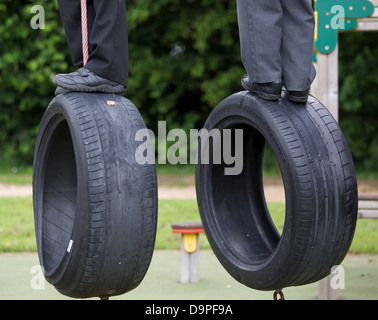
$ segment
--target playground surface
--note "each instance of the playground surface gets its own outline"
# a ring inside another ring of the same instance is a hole
[[[180,284],[181,255],[179,250],[155,250],[151,265],[144,280],[138,288],[126,294],[110,298],[116,300],[272,300],[273,292],[264,292],[250,289],[234,280],[222,267],[211,250],[200,250],[200,279],[198,283]],[[37,253],[28,253],[0,253],[0,300],[53,300],[70,299],[56,291],[54,287],[45,281],[40,270],[38,257]],[[378,255],[362,255],[348,255],[343,263],[345,279],[345,289],[339,289],[339,300],[378,300]],[[159,199],[195,199],[194,177],[185,177],[179,179],[163,178],[159,185]],[[317,282],[309,285],[284,289],[285,299],[290,300],[316,300],[318,295],[318,287]],[[31,185],[19,186],[0,185],[0,196],[14,196],[31,195]],[[270,178],[266,192],[270,201],[284,201],[284,193],[279,180]],[[360,194],[378,194],[378,180],[364,181],[358,185]]]
[[[176,250],[157,250],[154,254],[150,268],[145,278],[139,287],[127,294],[110,298],[117,300],[273,300],[273,292],[264,292],[250,289],[235,281],[222,267],[211,250],[201,250],[200,255],[200,281],[196,283],[180,284],[180,252]],[[62,295],[52,286],[45,281],[38,270],[39,261],[36,253],[5,253],[0,255],[0,300],[64,300],[69,298]],[[378,255],[348,255],[342,264],[345,277],[345,289],[339,289],[339,300],[378,300]],[[306,286],[287,288],[283,290],[286,300],[316,300],[318,293],[318,284],[314,283]]]

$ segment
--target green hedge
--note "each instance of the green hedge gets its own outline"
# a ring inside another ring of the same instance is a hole
[[[353,154],[355,164],[358,170],[366,172],[378,172],[378,90],[378,32],[358,32],[354,33],[340,34],[340,68],[339,72],[340,76],[340,125],[343,130]]]

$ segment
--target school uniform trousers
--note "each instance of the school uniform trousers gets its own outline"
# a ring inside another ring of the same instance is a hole
[[[265,83],[282,81],[288,90],[301,91],[308,90],[315,77],[316,72],[312,62],[314,39],[314,13],[311,0],[237,0],[237,7],[240,37],[242,61],[252,82]]]
[[[89,54],[88,63],[84,66],[96,74],[107,79],[127,86],[128,74],[129,69],[128,62],[128,38],[127,29],[126,6],[124,0],[87,0]],[[68,44],[73,62],[73,64],[79,68],[83,66],[82,40],[81,21],[81,0],[58,0],[58,4],[60,13],[64,27]]]

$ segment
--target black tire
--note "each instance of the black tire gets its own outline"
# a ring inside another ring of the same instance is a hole
[[[154,249],[157,221],[157,186],[155,165],[141,165],[136,162],[135,151],[138,146],[134,136],[139,129],[144,129],[145,125],[136,107],[124,97],[109,94],[79,93],[72,92],[55,97],[44,114],[40,126],[35,149],[33,180],[33,196],[36,234],[39,258],[46,278],[62,294],[76,298],[105,297],[122,294],[131,290],[139,285],[148,269]]]
[[[229,97],[220,103],[212,112],[203,127],[209,131],[213,129],[243,129],[243,172],[239,175],[224,175],[225,163],[212,164],[212,149],[213,143],[210,138],[210,164],[201,163],[201,152],[199,152],[199,163],[196,168],[196,193],[201,217],[208,240],[217,257],[226,270],[238,281],[249,287],[260,290],[275,290],[290,286],[296,286],[310,283],[320,280],[329,274],[332,267],[341,263],[348,251],[354,235],[357,215],[357,184],[352,157],[343,133],[327,109],[312,96],[307,104],[290,103],[285,92],[279,102],[266,101],[246,92],[240,92]],[[272,148],[280,168],[284,185],[286,206],[284,227],[281,236],[271,219],[264,196],[262,176],[262,159],[266,142]]]

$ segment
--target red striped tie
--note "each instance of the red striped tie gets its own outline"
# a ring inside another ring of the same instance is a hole
[[[82,33],[82,40],[83,60],[83,65],[85,66],[88,60],[88,34],[87,15],[87,5],[86,0],[81,0],[81,13]]]

